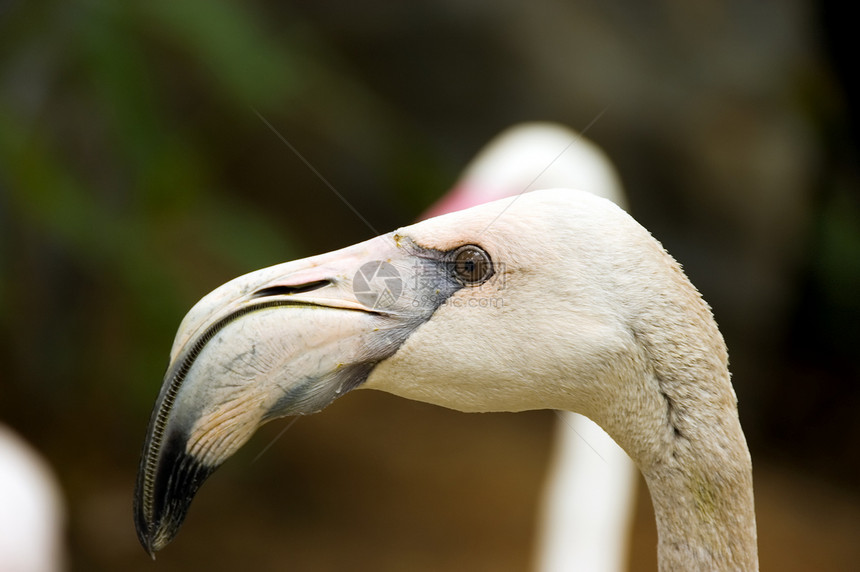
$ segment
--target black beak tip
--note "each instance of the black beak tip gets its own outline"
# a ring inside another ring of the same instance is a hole
[[[156,549],[152,546],[151,541],[153,539],[147,538],[146,540],[142,540],[142,544],[145,550],[154,562],[156,558]]]
[[[154,544],[154,536],[149,525],[144,519],[143,515],[139,507],[139,500],[136,496],[135,501],[135,527],[138,539],[141,545],[150,557],[155,561],[155,553],[160,547],[157,548]]]
[[[150,521],[146,516],[143,509],[141,487],[138,485],[135,496],[134,509],[134,519],[136,532],[139,542],[149,556],[155,561],[155,553],[163,547],[165,543],[161,544],[156,542],[157,532],[161,527],[160,523],[155,521]],[[172,534],[167,536],[172,538]],[[164,536],[163,532],[160,536]]]
[[[193,456],[184,451],[184,440],[175,435],[172,439],[168,439],[156,463],[147,465],[145,457],[142,461],[135,492],[134,512],[135,526],[138,538],[145,551],[154,559],[156,552],[161,550],[171,542],[178,532],[194,498],[200,486],[216,468],[201,463]]]

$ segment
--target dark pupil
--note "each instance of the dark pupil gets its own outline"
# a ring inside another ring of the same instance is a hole
[[[458,254],[456,262],[456,273],[463,279],[469,281],[476,281],[482,279],[486,272],[486,261],[481,253],[470,250],[466,250]]]

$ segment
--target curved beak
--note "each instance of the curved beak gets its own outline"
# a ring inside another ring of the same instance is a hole
[[[139,540],[150,555],[165,547],[177,533],[198,488],[213,471],[247,441],[259,426],[275,417],[315,413],[364,382],[377,363],[393,355],[411,333],[430,318],[434,311],[461,286],[452,277],[446,252],[422,248],[398,234],[388,234],[339,251],[267,268],[240,277],[214,290],[194,306],[180,325],[171,353],[170,362],[150,420],[141,457],[135,493],[135,522]]]

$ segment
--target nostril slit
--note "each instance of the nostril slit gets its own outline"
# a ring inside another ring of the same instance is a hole
[[[264,288],[255,292],[253,296],[254,299],[258,298],[276,296],[298,294],[314,291],[330,284],[331,280],[320,280],[303,284],[293,286],[281,285]]]

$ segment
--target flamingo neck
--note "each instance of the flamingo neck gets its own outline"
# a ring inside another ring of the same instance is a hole
[[[707,304],[683,276],[678,266],[666,255],[660,264],[668,264],[670,272],[659,273],[676,279],[637,281],[635,300],[626,316],[627,350],[614,369],[626,382],[611,385],[616,391],[611,400],[600,401],[589,413],[625,450],[641,469],[652,496],[659,536],[658,554],[661,570],[758,570],[751,459],[738,415],[736,394],[731,384],[726,346]]]
[[[658,555],[661,570],[758,570],[751,462],[737,416],[708,427],[710,434],[705,440],[677,436],[675,447],[667,457],[643,469],[654,507],[659,538]]]
[[[658,556],[661,570],[758,570],[751,459],[738,416],[736,396],[731,384],[725,345],[707,306],[696,295],[687,298],[687,304],[652,308],[640,324],[649,324],[633,330],[640,375],[627,399],[627,413],[620,417],[617,413],[609,420],[610,434],[627,433],[627,443],[622,444],[640,468],[651,492],[659,536]],[[619,434],[619,444],[625,438]]]
[[[630,385],[634,388],[628,395],[614,398],[607,409],[589,412],[593,417],[633,459],[643,474],[651,494],[659,537],[658,558],[661,570],[735,570],[752,571],[758,568],[751,460],[734,403],[726,369],[723,374],[698,379],[699,383],[682,383],[660,377],[667,372],[650,371]],[[729,388],[720,396],[719,387]]]

